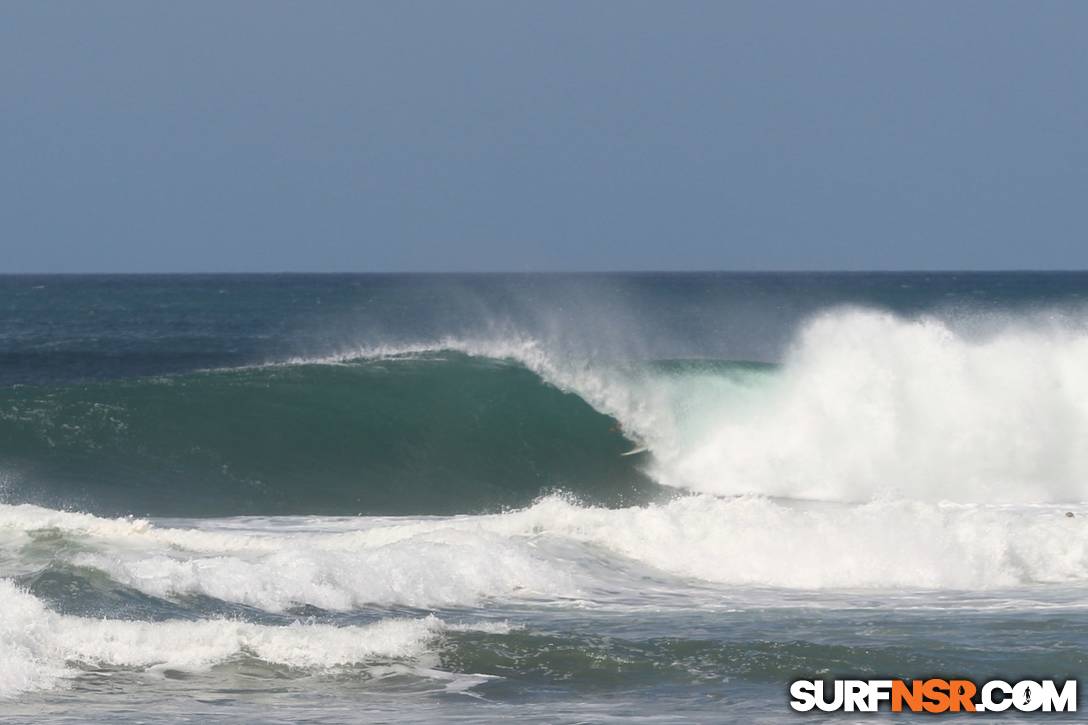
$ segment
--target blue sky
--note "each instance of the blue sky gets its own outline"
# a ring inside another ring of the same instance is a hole
[[[1066,2],[502,2],[7,2],[0,10],[0,272],[285,271],[707,269],[901,269],[1088,268],[1088,49],[1088,3]]]

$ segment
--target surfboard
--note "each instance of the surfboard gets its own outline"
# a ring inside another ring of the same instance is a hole
[[[638,446],[628,451],[621,453],[620,456],[629,456],[644,452],[648,450],[648,446]]]

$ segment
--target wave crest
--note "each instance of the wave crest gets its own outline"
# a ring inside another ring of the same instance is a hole
[[[0,699],[13,697],[22,692],[52,688],[88,669],[128,669],[154,673],[169,670],[203,670],[243,657],[296,668],[315,669],[416,661],[433,651],[433,642],[449,627],[436,616],[385,619],[368,625],[342,626],[297,623],[289,626],[269,626],[229,620],[171,621],[154,622],[95,619],[58,614],[46,608],[41,601],[13,585],[10,580],[0,579],[0,694]],[[471,625],[453,626],[459,629],[472,629]]]

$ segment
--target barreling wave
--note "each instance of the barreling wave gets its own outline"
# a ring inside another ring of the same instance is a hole
[[[655,488],[633,459],[619,455],[631,447],[613,420],[577,397],[544,383],[537,375],[514,361],[470,356],[451,349],[414,354],[376,355],[344,362],[326,360],[51,388],[19,387],[0,392],[0,466],[7,474],[7,498],[96,512],[178,516],[297,513],[328,514],[373,513],[387,514],[473,512],[527,504],[547,490],[563,489],[591,501],[614,504],[644,500]]]
[[[50,388],[16,387],[0,393],[0,475],[6,476],[7,499],[99,512],[178,516],[252,514],[433,514],[490,512],[527,505],[550,490],[570,492],[587,504],[629,505],[662,499],[662,487],[704,493],[857,502],[887,499],[972,503],[1047,503],[1088,499],[1088,334],[1076,325],[1029,326],[1014,320],[975,334],[934,318],[903,318],[884,312],[845,309],[826,312],[805,325],[780,365],[712,360],[641,361],[583,355],[512,334],[492,341],[444,340],[414,347],[365,349],[256,367]],[[644,455],[622,456],[636,445],[646,449]]]
[[[707,360],[619,366],[549,355],[539,346],[522,344],[507,352],[559,388],[574,391],[599,410],[620,421],[625,431],[652,451],[646,470],[655,481],[678,489],[729,496],[746,494],[840,502],[865,502],[880,499],[970,503],[1046,503],[1088,501],[1088,333],[1082,316],[1055,313],[985,318],[903,317],[889,312],[841,307],[814,316],[800,330],[777,365]]]

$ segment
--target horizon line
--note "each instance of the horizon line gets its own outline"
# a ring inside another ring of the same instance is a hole
[[[1074,274],[1088,272],[1088,268],[1003,268],[981,269],[959,268],[850,269],[820,268],[816,269],[674,269],[534,270],[451,270],[311,271],[290,270],[270,271],[84,271],[72,272],[36,271],[0,272],[0,277],[28,277],[157,276],[413,276],[487,276],[634,275],[746,274],[757,275],[785,274],[790,275],[813,274]]]

